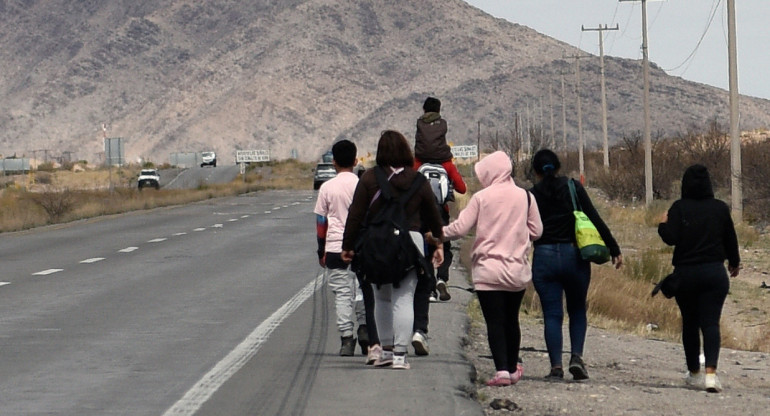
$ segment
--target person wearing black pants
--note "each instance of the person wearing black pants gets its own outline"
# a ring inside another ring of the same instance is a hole
[[[682,339],[688,372],[685,382],[690,385],[704,387],[709,392],[720,392],[722,387],[716,375],[721,340],[719,323],[723,305],[729,289],[729,279],[724,268],[724,261],[728,260],[728,270],[731,277],[737,276],[740,269],[739,248],[729,206],[722,201],[715,199],[708,170],[703,165],[692,165],[683,174],[681,190],[682,199],[677,200],[663,216],[657,232],[666,244],[674,246],[672,262],[674,266],[674,275],[679,283],[674,294],[682,316]],[[701,376],[699,357],[701,333],[704,340],[705,376]]]

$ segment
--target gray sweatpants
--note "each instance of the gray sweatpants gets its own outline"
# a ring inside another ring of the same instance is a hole
[[[417,282],[417,273],[413,270],[408,273],[399,284],[397,288],[391,284],[383,285],[378,288],[374,285],[375,309],[375,320],[377,325],[378,335],[383,346],[394,346],[393,351],[397,353],[406,353],[411,342],[414,318],[414,295]],[[416,232],[409,232],[422,254],[424,242],[421,234]]]
[[[340,269],[326,268],[328,286],[335,295],[336,324],[342,337],[348,337],[353,335],[356,321],[360,324],[365,324],[365,313],[362,296],[357,294],[360,290],[356,277],[348,268]]]

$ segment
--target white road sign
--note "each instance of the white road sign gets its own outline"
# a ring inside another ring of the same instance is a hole
[[[451,149],[452,153],[455,158],[469,158],[478,156],[478,151],[476,145],[465,145],[463,146],[452,146]]]
[[[266,162],[270,161],[269,150],[236,150],[236,163],[247,162]]]

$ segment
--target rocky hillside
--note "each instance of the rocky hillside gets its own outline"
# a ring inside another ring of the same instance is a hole
[[[231,163],[235,149],[270,149],[274,158],[283,159],[295,154],[303,160],[314,160],[338,137],[352,138],[365,150],[372,150],[381,129],[396,128],[411,137],[426,94],[441,97],[450,128],[449,139],[456,144],[475,144],[480,124],[482,135],[511,130],[515,112],[527,116],[549,134],[551,107],[554,113],[556,137],[561,137],[561,72],[566,72],[567,129],[571,143],[578,141],[573,62],[562,58],[578,50],[523,26],[494,18],[460,0],[391,1],[359,0],[212,0],[192,2],[185,0],[122,1],[116,0],[0,0],[0,154],[31,154],[33,150],[47,149],[50,156],[73,151],[73,158],[97,161],[103,156],[102,125],[106,124],[108,137],[125,137],[128,160],[168,161],[170,152],[217,150],[223,163]],[[653,128],[673,133],[715,117],[728,121],[727,92],[667,75],[655,67],[652,71]],[[642,128],[640,62],[611,58],[606,61],[611,141]],[[583,128],[588,145],[600,143],[601,135],[598,58],[581,59]],[[742,128],[770,127],[770,101],[746,97],[742,98]]]

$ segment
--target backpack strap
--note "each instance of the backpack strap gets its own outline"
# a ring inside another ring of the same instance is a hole
[[[579,201],[577,198],[577,194],[574,179],[569,178],[568,181],[568,185],[571,197],[574,212],[575,211],[582,211],[582,207],[580,206]]]

